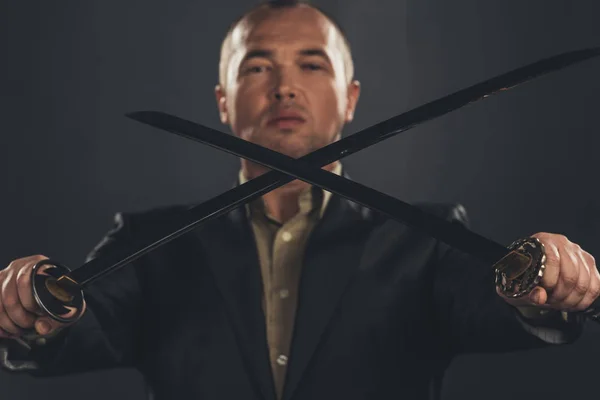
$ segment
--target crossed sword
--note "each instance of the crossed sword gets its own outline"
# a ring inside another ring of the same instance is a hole
[[[32,287],[36,303],[55,320],[68,323],[80,318],[84,297],[84,287],[186,233],[207,221],[218,217],[295,179],[299,179],[382,213],[493,266],[496,286],[508,297],[521,297],[532,291],[543,276],[546,259],[543,244],[535,238],[519,239],[508,246],[504,246],[443,218],[423,211],[400,200],[325,170],[322,167],[421,124],[496,93],[506,90],[540,76],[600,55],[600,48],[589,48],[557,55],[514,70],[433,101],[337,141],[300,158],[295,159],[236,137],[162,112],[144,111],[127,114],[129,118],[172,133],[188,138],[268,167],[271,171],[191,208],[180,218],[174,221],[169,232],[148,241],[134,250],[123,250],[100,256],[72,270],[52,260],[42,260],[32,269]],[[600,298],[582,314],[600,323]],[[78,311],[71,316],[64,316],[74,308]],[[40,268],[45,265],[54,267],[41,272]]]

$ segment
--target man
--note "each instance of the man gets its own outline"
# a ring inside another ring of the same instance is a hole
[[[600,279],[593,257],[563,236],[544,232],[533,235],[544,242],[549,261],[541,283],[528,299],[509,300],[496,293],[489,267],[439,242],[351,202],[295,180],[243,208],[208,223],[101,280],[87,290],[86,310],[80,320],[69,326],[57,324],[37,309],[29,289],[29,271],[43,255],[16,260],[0,273],[0,327],[5,338],[20,337],[24,329],[33,327],[47,339],[34,341],[28,356],[38,364],[33,376],[54,376],[115,367],[135,367],[143,374],[156,399],[342,399],[425,398],[438,396],[440,377],[454,355],[470,352],[501,352],[572,342],[582,333],[583,321],[574,311],[586,309],[599,294]],[[223,43],[216,96],[221,120],[239,137],[297,158],[339,139],[343,125],[352,120],[361,87],[354,78],[350,48],[339,27],[318,9],[304,4],[280,3],[257,6],[234,24]],[[187,207],[177,206],[140,213],[118,214],[115,227],[91,254],[91,258],[137,242],[184,213]],[[419,204],[423,209],[458,223],[467,223],[464,208],[455,205]],[[239,184],[267,172],[261,166],[242,159]],[[340,162],[325,167],[331,172],[343,174]]]

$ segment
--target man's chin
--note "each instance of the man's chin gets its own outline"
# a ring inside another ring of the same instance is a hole
[[[280,147],[277,151],[289,157],[297,159],[305,156],[309,154],[313,151],[313,149],[306,146],[282,146],[284,147]]]

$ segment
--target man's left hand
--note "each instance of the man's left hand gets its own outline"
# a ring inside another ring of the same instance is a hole
[[[570,241],[564,235],[541,232],[532,235],[544,244],[546,256],[546,267],[539,285],[527,296],[514,299],[505,297],[498,292],[508,303],[514,306],[536,306],[569,312],[574,311],[582,311],[588,308],[600,294],[600,275],[597,269],[594,257],[576,244]]]

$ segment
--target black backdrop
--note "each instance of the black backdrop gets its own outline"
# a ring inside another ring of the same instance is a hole
[[[12,259],[41,252],[75,267],[112,224],[112,215],[119,210],[137,210],[173,203],[201,201],[228,189],[239,167],[234,157],[140,125],[123,118],[125,112],[144,109],[165,110],[221,130],[213,96],[220,41],[229,23],[253,2],[239,0],[213,3],[186,0],[18,2],[4,0],[0,7],[0,108],[2,197],[0,263],[5,266]],[[597,160],[599,126],[600,60],[593,60],[545,77],[443,117],[347,158],[345,164],[355,180],[408,201],[459,201],[468,208],[474,230],[503,243],[539,231],[562,232],[600,258],[600,195]],[[600,44],[600,3],[596,0],[561,1],[557,0],[461,0],[343,1],[315,1],[339,19],[349,35],[363,89],[355,122],[346,129],[349,134],[433,99],[495,75],[557,53]],[[446,399],[529,399],[533,396],[550,400],[591,393],[595,386],[596,359],[600,356],[599,328],[591,325],[581,341],[572,346],[503,355],[475,355],[457,359],[447,374],[444,393]],[[37,379],[0,373],[0,399],[23,400],[44,397],[50,399],[142,399],[144,394],[138,373],[118,370],[53,379]]]

